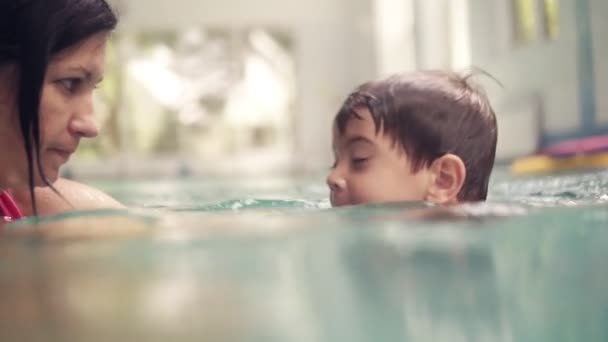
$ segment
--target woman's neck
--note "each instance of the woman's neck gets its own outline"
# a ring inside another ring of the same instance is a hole
[[[29,188],[26,183],[24,183],[22,178],[15,169],[8,169],[4,167],[0,163],[0,189],[10,191],[27,191]]]
[[[8,177],[5,170],[4,165],[2,165],[2,161],[0,161],[0,191],[5,190],[7,190],[9,187]]]

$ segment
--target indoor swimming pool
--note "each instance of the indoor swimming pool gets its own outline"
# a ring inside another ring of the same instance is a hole
[[[72,213],[48,219],[36,227],[26,221],[6,228],[5,238],[0,241],[0,303],[11,310],[0,310],[0,340],[91,341],[127,340],[168,341],[608,341],[608,247],[608,171],[515,178],[498,169],[492,182],[489,203],[465,206],[448,211],[421,204],[396,204],[330,209],[323,178],[252,180],[216,179],[126,180],[94,183],[131,207],[127,210]]]

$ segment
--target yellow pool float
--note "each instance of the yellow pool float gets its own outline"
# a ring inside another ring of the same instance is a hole
[[[528,174],[548,173],[602,168],[608,168],[608,152],[602,152],[600,153],[575,155],[568,157],[555,157],[547,155],[535,155],[522,158],[515,161],[511,164],[511,171],[515,174],[521,175]]]

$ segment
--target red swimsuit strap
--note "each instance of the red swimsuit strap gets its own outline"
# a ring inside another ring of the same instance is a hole
[[[23,218],[24,216],[19,208],[15,202],[7,191],[0,191],[0,220],[3,216],[5,220],[11,221]]]

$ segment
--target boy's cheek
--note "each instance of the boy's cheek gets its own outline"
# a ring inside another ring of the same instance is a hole
[[[413,201],[424,201],[424,190],[420,188],[420,184],[411,184],[416,179],[391,179],[385,175],[383,176],[369,177],[364,180],[360,179],[350,184],[352,184],[349,188],[348,194],[351,204],[377,203],[386,202]]]
[[[373,179],[367,178],[369,179],[362,179],[354,182],[350,188],[349,186],[348,196],[351,204],[362,204],[366,203],[379,202],[383,201],[388,189],[386,189],[384,184],[378,182]]]

